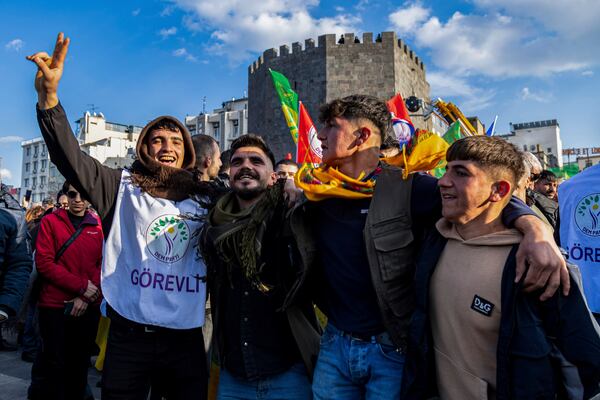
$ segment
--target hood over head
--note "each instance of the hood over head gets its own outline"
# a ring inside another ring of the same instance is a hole
[[[176,201],[181,201],[200,191],[192,170],[195,164],[195,153],[190,134],[184,125],[176,118],[169,116],[162,116],[153,120],[145,126],[140,134],[136,147],[137,159],[130,168],[132,183],[151,195],[155,197]],[[171,123],[178,127],[182,134],[184,145],[184,159],[181,169],[164,165],[157,161],[148,154],[147,139],[149,132],[164,123]]]
[[[137,158],[149,171],[154,171],[160,168],[176,169],[176,168],[165,166],[155,160],[148,154],[147,139],[150,132],[160,125],[167,123],[171,123],[178,127],[182,135],[184,143],[184,159],[181,169],[188,170],[194,169],[195,161],[195,153],[190,133],[187,129],[177,118],[170,116],[160,116],[147,124],[141,132],[137,142],[136,149]]]

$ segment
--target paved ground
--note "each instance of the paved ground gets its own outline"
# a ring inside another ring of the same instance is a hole
[[[9,352],[5,351],[0,351],[0,400],[27,400],[27,389],[29,385],[30,378],[31,364],[21,360],[21,350]],[[90,368],[88,377],[88,381],[96,399],[100,399],[100,389],[95,386],[100,378],[99,374],[95,369]],[[15,343],[15,338],[5,337],[10,343]]]

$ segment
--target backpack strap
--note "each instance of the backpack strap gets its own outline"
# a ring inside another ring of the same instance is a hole
[[[60,258],[67,249],[76,239],[81,233],[85,227],[84,223],[80,223],[79,227],[77,229],[72,235],[61,247],[56,254],[54,260],[56,264]]]

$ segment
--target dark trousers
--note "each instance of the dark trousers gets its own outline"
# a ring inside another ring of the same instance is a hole
[[[102,400],[146,400],[151,387],[159,390],[163,397],[169,400],[198,400],[207,398],[208,373],[206,363],[203,337],[201,328],[181,330],[145,326],[126,319],[109,308],[108,315],[111,320],[103,373]]]
[[[87,383],[87,377],[90,358],[92,353],[100,315],[98,307],[89,306],[83,316],[77,317],[66,316],[63,309],[39,308],[39,325],[42,344],[41,348],[32,367],[32,377],[35,377],[36,382],[32,382],[29,395],[32,400],[83,400]]]

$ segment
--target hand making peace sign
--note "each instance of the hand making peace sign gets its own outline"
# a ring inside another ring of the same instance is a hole
[[[61,31],[58,35],[53,53],[51,58],[46,52],[38,52],[32,55],[25,57],[29,60],[36,64],[38,67],[35,78],[35,88],[38,94],[38,104],[41,109],[48,109],[58,105],[58,99],[57,95],[58,85],[63,73],[64,63],[68,50],[70,39],[65,37]]]

